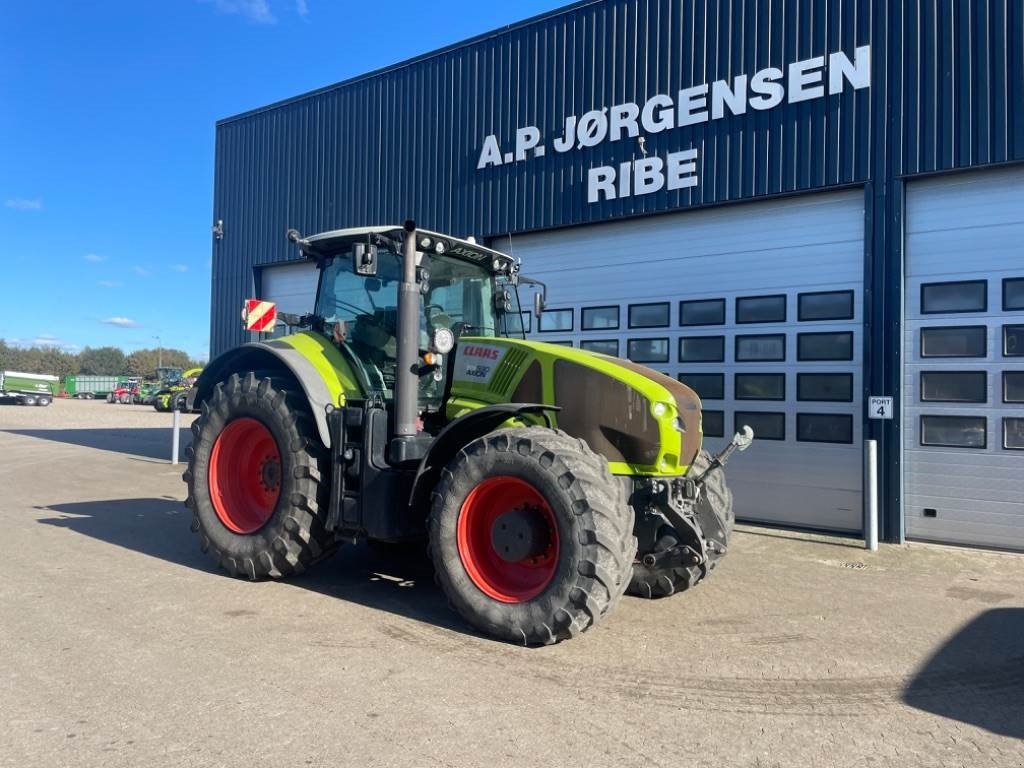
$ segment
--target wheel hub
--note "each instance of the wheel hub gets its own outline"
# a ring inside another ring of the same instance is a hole
[[[551,545],[551,532],[540,509],[523,505],[505,512],[495,519],[491,532],[491,543],[499,558],[510,563],[534,559],[545,553]]]
[[[267,455],[264,459],[260,472],[260,480],[264,488],[268,491],[275,491],[280,487],[281,473],[280,461],[271,456]]]

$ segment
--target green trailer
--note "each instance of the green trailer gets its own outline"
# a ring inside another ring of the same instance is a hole
[[[62,387],[63,392],[69,397],[84,399],[105,398],[110,393],[119,387],[125,385],[128,381],[129,377],[125,375],[95,375],[73,374],[65,377]]]
[[[0,371],[0,402],[8,404],[37,405],[44,406],[50,404],[57,392],[59,381],[58,377],[53,375],[28,373],[13,371]]]

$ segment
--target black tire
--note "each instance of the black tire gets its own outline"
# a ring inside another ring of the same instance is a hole
[[[38,406],[48,406],[51,402],[51,398],[44,396],[42,396],[37,399],[36,404]]]
[[[633,564],[632,576],[627,590],[628,594],[649,599],[667,597],[695,586],[717,565],[720,556],[711,553],[706,568],[698,566],[667,568],[652,568],[644,565],[640,560],[641,555],[664,551],[679,544],[680,540],[674,528],[661,515],[651,515],[638,522],[637,531],[639,543],[637,560]],[[722,521],[727,542],[731,536],[735,520],[732,494],[726,484],[723,469],[718,469],[710,474],[704,484],[704,490],[697,504],[715,512]],[[711,457],[707,451],[702,450],[691,467],[691,473],[698,475],[710,465]]]
[[[338,542],[325,528],[329,499],[328,454],[320,440],[304,396],[287,390],[269,378],[258,379],[250,372],[242,376],[234,374],[225,382],[218,383],[212,395],[203,405],[201,415],[192,425],[193,441],[187,451],[188,467],[183,476],[190,491],[185,505],[193,512],[192,530],[200,536],[202,550],[231,575],[256,580],[268,578],[278,579],[298,573],[337,550]],[[271,434],[280,458],[278,499],[269,517],[257,530],[239,534],[222,521],[211,497],[210,484],[211,456],[215,443],[227,426],[240,419],[257,420]]]
[[[536,427],[505,429],[479,438],[464,447],[442,472],[440,481],[433,493],[429,525],[429,552],[439,583],[455,610],[474,627],[495,638],[527,645],[549,644],[570,638],[590,628],[615,607],[628,583],[636,545],[632,532],[634,518],[604,460],[583,442],[558,431]],[[469,573],[458,542],[460,520],[470,493],[495,479],[508,478],[532,488],[547,504],[557,531],[557,555],[551,553],[551,578],[538,594],[515,602],[502,601],[484,592]]]
[[[186,404],[187,392],[182,392],[173,396],[170,402],[171,406],[170,411],[179,411],[184,412]]]

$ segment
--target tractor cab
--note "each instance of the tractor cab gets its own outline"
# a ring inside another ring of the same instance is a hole
[[[419,229],[415,239],[415,276],[418,325],[413,342],[418,355],[418,412],[428,414],[440,410],[449,372],[446,357],[463,336],[482,338],[524,338],[524,326],[518,291],[518,264],[510,257],[474,242]],[[390,402],[394,398],[400,332],[398,306],[403,273],[404,230],[399,227],[372,227],[327,232],[297,242],[305,255],[316,260],[321,272],[312,325],[348,354],[365,391]]]

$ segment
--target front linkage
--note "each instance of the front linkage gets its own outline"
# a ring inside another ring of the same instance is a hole
[[[720,453],[714,456],[702,450],[687,476],[674,479],[642,478],[631,481],[630,503],[636,511],[636,530],[639,546],[629,593],[650,598],[667,596],[691,587],[704,578],[726,552],[734,521],[731,494],[725,485],[721,469],[736,450],[743,451],[753,442],[753,431],[745,426]]]

